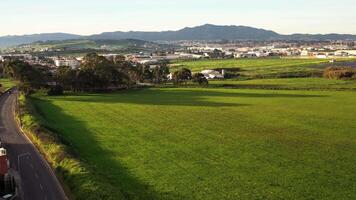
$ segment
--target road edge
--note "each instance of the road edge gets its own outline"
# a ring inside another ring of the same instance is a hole
[[[55,177],[55,181],[57,185],[64,197],[66,197],[66,199],[64,200],[69,200],[68,195],[65,189],[63,189],[67,187],[61,179],[55,172],[53,167],[40,151],[38,148],[28,136],[26,132],[27,131],[24,131],[21,125],[22,123],[20,118],[18,118],[19,113],[17,112],[16,111],[16,104],[18,104],[18,94],[16,94],[16,99],[17,103],[12,105],[13,107],[12,111],[14,116],[17,127],[17,128],[29,143],[34,149],[36,153],[41,160],[44,164],[45,166],[50,172],[53,177]],[[7,92],[11,91],[17,87],[15,87],[8,89],[8,90],[0,95],[1,98]]]

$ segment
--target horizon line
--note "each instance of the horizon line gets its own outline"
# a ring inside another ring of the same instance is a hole
[[[0,33],[0,37],[17,37],[28,36],[46,34],[68,34],[80,36],[88,36],[99,35],[105,33],[122,32],[126,33],[133,32],[157,32],[155,33],[163,32],[178,31],[182,30],[186,28],[194,28],[209,25],[215,26],[236,27],[246,27],[265,30],[266,31],[271,31],[276,33],[280,35],[296,35],[300,34],[307,35],[328,35],[332,34],[345,35],[356,35],[356,33],[339,33],[335,32],[321,33],[300,33],[302,32],[296,33],[280,33],[276,31],[266,28],[261,28],[252,26],[244,25],[220,25],[209,23],[204,23],[206,24],[191,26],[186,26],[182,28],[179,28],[175,30],[134,30],[122,31],[120,30],[106,31],[94,33],[85,34],[81,34],[66,32],[59,31],[49,32],[28,33],[20,34],[11,34],[1,35]]]

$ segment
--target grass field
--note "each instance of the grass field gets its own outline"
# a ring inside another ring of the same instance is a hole
[[[170,89],[149,89],[108,94],[97,94],[68,95],[60,97],[50,97],[40,94],[33,96],[32,101],[38,112],[37,116],[43,124],[59,133],[82,159],[90,166],[91,173],[99,181],[109,183],[114,198],[123,196],[130,199],[356,199],[356,114],[356,93],[351,91],[281,91],[269,90],[168,88]]]
[[[238,88],[251,89],[274,89],[297,90],[356,90],[356,81],[350,80],[334,80],[322,78],[280,78],[278,79],[263,79],[241,80],[213,80],[209,82],[210,87]]]
[[[8,79],[4,78],[0,78],[0,85],[1,83],[0,91],[3,91],[8,89],[16,85],[15,84],[13,81],[12,81]]]
[[[329,65],[328,60],[324,59],[302,59],[294,58],[296,59],[286,58],[263,58],[259,59],[250,59],[208,60],[184,61],[177,61],[171,64],[172,69],[186,67],[190,69],[194,72],[199,72],[206,69],[238,68],[240,69],[240,75],[245,77],[256,78],[274,78],[278,77],[282,78],[289,77],[301,77],[320,76],[323,69],[317,66]],[[350,61],[350,59],[338,59],[339,62]],[[339,63],[335,63],[336,66]]]

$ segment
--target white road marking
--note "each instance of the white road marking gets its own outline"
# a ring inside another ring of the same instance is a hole
[[[33,164],[30,164],[30,166],[33,170],[34,168]]]
[[[39,178],[39,177],[37,173],[35,173],[35,176],[38,180]]]

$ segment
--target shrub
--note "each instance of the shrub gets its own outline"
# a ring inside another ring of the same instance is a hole
[[[355,79],[356,75],[356,70],[350,67],[329,67],[327,68],[326,68],[323,74],[324,77],[330,79]]]
[[[47,95],[52,96],[58,96],[63,95],[63,87],[59,85],[57,85],[52,87],[48,90]]]
[[[30,94],[34,93],[34,90],[29,83],[19,83],[18,87],[19,91],[20,91],[26,96],[30,95]]]
[[[201,73],[196,73],[192,75],[192,81],[199,84],[199,85],[203,86],[207,86],[209,83],[206,77]]]
[[[173,75],[173,83],[176,85],[181,85],[182,82],[185,82],[191,79],[193,77],[191,77],[192,75],[190,70],[186,68],[183,68],[179,70],[174,72]]]

